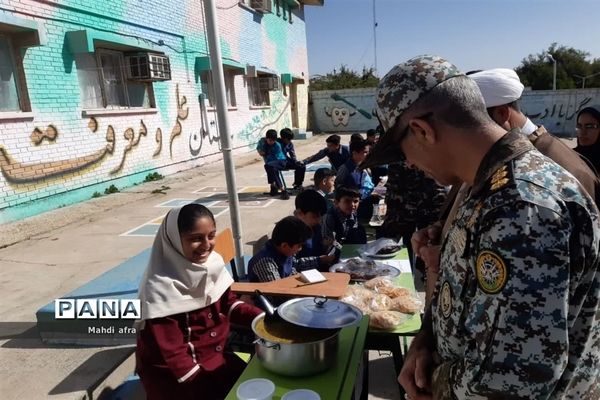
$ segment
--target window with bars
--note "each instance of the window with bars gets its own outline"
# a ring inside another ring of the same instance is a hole
[[[235,75],[240,72],[230,68],[224,68],[224,75],[226,94],[226,99],[228,107],[237,107],[235,91]],[[216,103],[216,96],[215,94],[211,71],[203,71],[200,76],[202,92],[206,94],[210,107],[215,107]]]

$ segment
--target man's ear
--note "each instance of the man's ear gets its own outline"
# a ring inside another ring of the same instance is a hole
[[[510,124],[509,120],[510,116],[510,109],[509,105],[499,105],[501,106],[496,106],[489,109],[488,108],[488,112],[492,119],[499,125],[508,130],[510,129]]]
[[[437,136],[435,131],[433,127],[426,119],[418,118],[414,118],[409,121],[408,126],[411,131],[413,131],[408,133],[415,136],[419,143],[425,143],[432,144],[437,141]]]

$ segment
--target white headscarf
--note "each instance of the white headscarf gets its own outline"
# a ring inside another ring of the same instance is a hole
[[[177,221],[181,207],[171,210],[164,219],[154,240],[150,260],[140,286],[139,295],[141,302],[143,320],[167,316],[190,311],[205,307],[218,301],[223,294],[233,283],[231,276],[224,267],[224,262],[221,255],[213,251],[204,264],[196,264],[186,259],[183,254],[180,235]]]
[[[511,69],[499,68],[482,71],[468,75],[472,79],[476,82],[483,96],[487,108],[508,104],[517,100],[521,97],[524,87],[515,71]]]

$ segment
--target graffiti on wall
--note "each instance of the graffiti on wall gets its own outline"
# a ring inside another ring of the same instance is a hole
[[[325,107],[324,111],[326,115],[330,117],[334,126],[342,125],[347,126],[348,125],[349,117],[354,115],[357,111],[350,111],[344,107],[332,107],[334,108]]]
[[[49,143],[55,141],[58,135],[58,131],[54,125],[50,124],[43,132],[40,128],[36,127],[31,134],[30,139],[36,146],[41,144],[44,139],[47,139]]]
[[[569,104],[565,105],[564,103],[559,104],[555,103],[552,106],[551,110],[546,106],[543,110],[536,113],[537,110],[533,111],[527,111],[526,114],[527,117],[533,119],[542,120],[548,118],[556,117],[560,119],[565,118],[565,120],[572,120],[577,113],[585,106],[591,102],[592,98],[590,97],[585,97],[578,103],[577,107],[573,104]],[[573,111],[569,111],[570,108]]]
[[[277,92],[277,95],[272,98],[272,106],[267,110],[263,110],[260,115],[254,116],[251,121],[242,129],[238,135],[239,138],[248,142],[253,142],[266,131],[266,129],[274,126],[279,123],[283,118],[283,125],[288,126],[292,123],[289,118],[289,113],[285,112],[290,108],[290,99],[283,96],[282,92]]]
[[[52,161],[46,161],[35,163],[22,163],[13,158],[4,146],[0,145],[0,170],[8,182],[19,184],[34,183],[84,169],[99,163],[104,160],[106,156],[114,153],[116,137],[113,125],[108,125],[106,132],[106,145],[102,148],[87,155],[64,160]],[[127,156],[140,142],[141,136],[147,136],[148,131],[145,122],[140,119],[140,127],[137,132],[131,127],[124,131],[123,136],[127,143],[124,149],[119,165],[111,170],[109,174],[114,175],[122,170],[125,164]],[[181,121],[187,119],[190,110],[185,106],[187,101],[185,96],[180,97],[178,85],[176,85],[177,111],[176,123],[172,130],[170,142],[171,156],[172,158],[172,150],[173,140],[182,133]],[[46,129],[35,128],[30,137],[34,145],[39,145],[45,139],[54,144],[58,134],[58,129],[53,125],[49,125]],[[153,152],[153,157],[159,156],[162,148],[162,129],[157,127],[155,138],[157,149]],[[91,117],[87,125],[88,129],[95,134],[100,128],[100,123],[95,117]]]

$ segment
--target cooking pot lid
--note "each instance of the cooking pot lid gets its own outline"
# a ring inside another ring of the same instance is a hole
[[[287,301],[277,308],[277,311],[282,318],[288,322],[305,327],[325,329],[336,329],[348,326],[354,324],[362,318],[362,312],[354,306],[337,300],[328,299],[324,297],[310,297],[306,298],[300,298]]]

